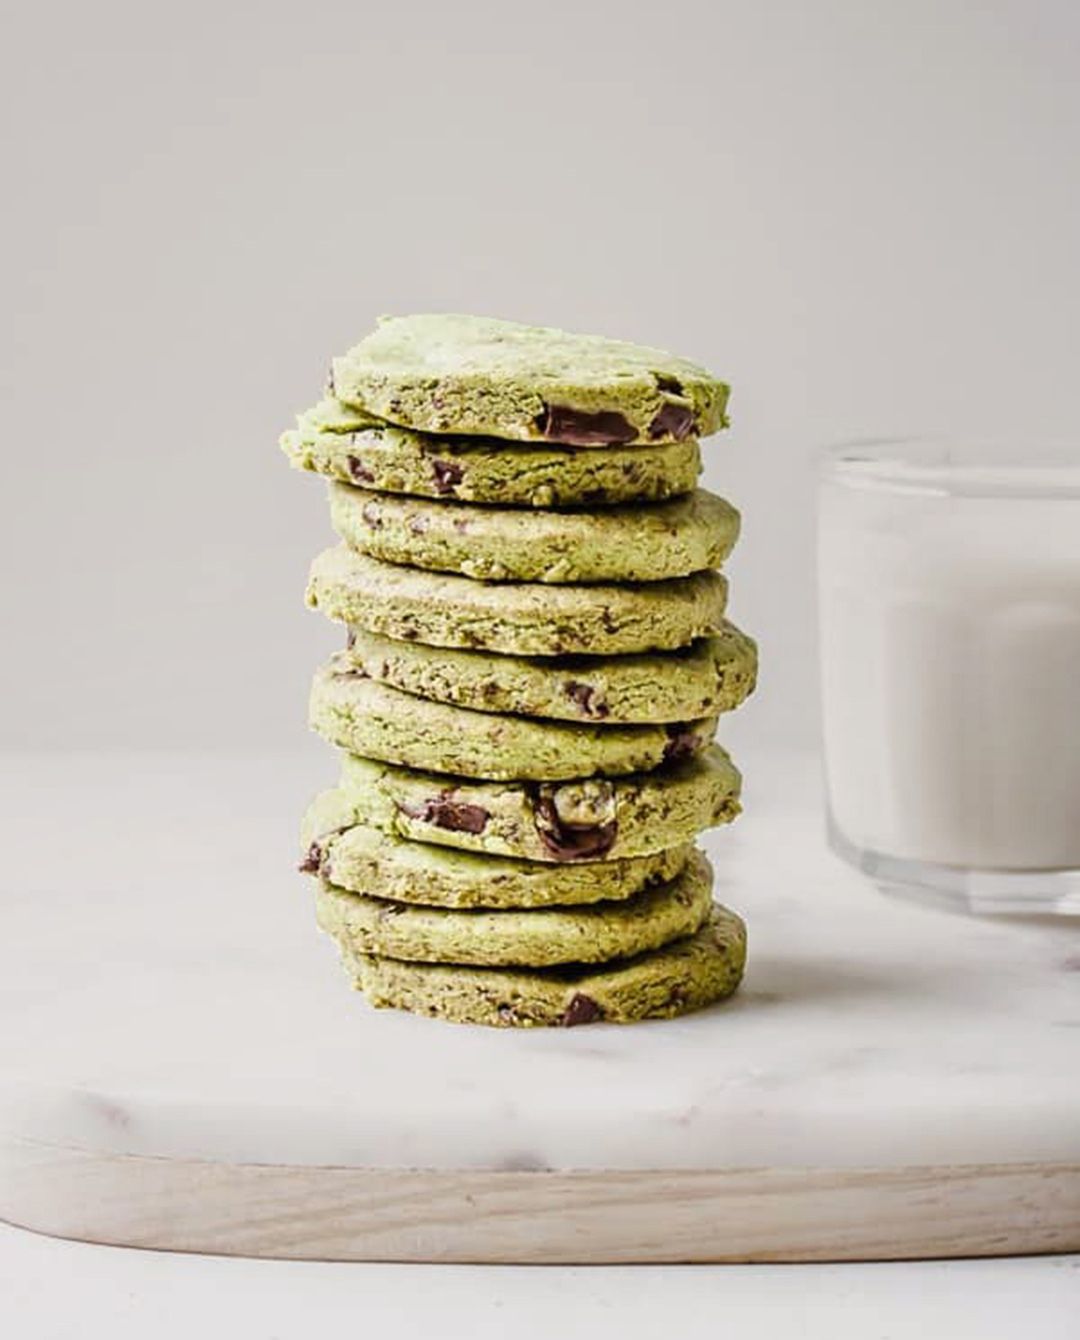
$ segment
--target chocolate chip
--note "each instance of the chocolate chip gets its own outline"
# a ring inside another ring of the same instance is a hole
[[[354,481],[361,484],[374,482],[375,476],[363,463],[359,457],[354,455],[348,455],[347,462],[350,474]]]
[[[603,1011],[596,1001],[583,993],[577,992],[571,999],[569,1004],[560,1018],[560,1024],[566,1028],[597,1021],[603,1017]]]
[[[616,824],[612,822],[590,829],[557,829],[551,830],[538,826],[539,835],[546,849],[559,861],[580,861],[601,858],[609,851],[614,843],[617,831]]]
[[[544,411],[533,422],[545,439],[570,445],[586,446],[629,443],[637,438],[637,429],[618,411],[589,412],[564,406],[545,405]]]
[[[602,719],[608,716],[610,710],[593,686],[583,682],[571,680],[565,683],[564,690],[568,697],[582,709],[583,714],[594,719]]]
[[[298,866],[299,872],[314,875],[319,874],[324,854],[318,842],[312,842],[307,850],[304,858]]]
[[[443,459],[435,459],[432,463],[432,469],[437,492],[444,495],[453,493],[464,477],[464,470],[462,466],[454,462]]]
[[[482,806],[453,799],[444,794],[426,800],[418,805],[400,805],[401,810],[410,817],[445,830],[478,834],[484,831],[490,815]]]
[[[649,426],[649,436],[653,439],[668,437],[681,441],[691,436],[696,427],[696,422],[693,410],[689,406],[668,402],[656,413]]]
[[[676,723],[666,726],[668,738],[663,751],[663,760],[666,764],[690,757],[697,752],[700,745],[700,738],[690,723]]]
[[[535,827],[545,848],[559,861],[585,860],[602,857],[612,848],[617,834],[613,787],[607,782],[582,783],[578,788],[541,785],[534,794]],[[571,814],[581,814],[581,818],[570,818]]]
[[[361,514],[363,519],[368,526],[374,529],[381,529],[383,525],[383,521],[378,509],[374,504],[368,503],[362,509]]]

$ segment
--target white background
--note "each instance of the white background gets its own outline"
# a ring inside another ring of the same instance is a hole
[[[709,443],[707,481],[743,507],[746,537],[733,564],[735,614],[763,643],[763,690],[732,731],[749,741],[817,739],[812,586],[812,456],[819,444],[856,435],[933,430],[1028,436],[1078,434],[1080,7],[1070,0],[589,0],[177,5],[70,1],[5,7],[0,45],[4,193],[0,217],[1,747],[287,745],[300,739],[309,669],[337,636],[300,606],[306,563],[329,538],[319,486],[288,471],[275,439],[319,392],[327,364],[386,311],[467,310],[641,339],[695,357],[733,381],[735,431]],[[1077,1314],[1077,1261],[727,1271],[458,1271],[198,1261],[60,1244],[0,1233],[0,1319],[27,1340],[157,1335],[309,1336],[332,1325],[449,1336],[697,1333],[813,1337],[1066,1337]]]
[[[337,636],[300,606],[307,561],[329,539],[320,485],[290,473],[275,444],[294,412],[317,398],[329,356],[350,346],[382,311],[469,310],[647,340],[700,359],[733,381],[734,432],[708,443],[708,481],[743,507],[747,536],[733,564],[735,615],[762,639],[764,690],[734,729],[741,735],[814,741],[811,457],[818,444],[853,435],[927,430],[1076,435],[1080,216],[1080,7],[1070,0],[644,0],[345,4],[104,4],[21,5],[8,18],[0,80],[8,136],[0,228],[4,649],[0,664],[0,745],[285,744],[300,738],[309,669]]]
[[[0,1323],[9,1320],[12,1340],[160,1340],[311,1340],[354,1334],[396,1340],[712,1340],[1038,1340],[1075,1340],[1080,1304],[1080,1258],[1031,1258],[1000,1261],[744,1267],[467,1267],[299,1263],[200,1258],[53,1242],[0,1227]]]

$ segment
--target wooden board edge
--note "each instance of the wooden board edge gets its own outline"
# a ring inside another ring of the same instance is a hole
[[[17,1226],[60,1238],[161,1250],[290,1259],[424,1262],[581,1264],[588,1263],[789,1262],[919,1259],[1080,1251],[1080,1164],[1001,1164],[940,1167],[528,1172],[390,1170],[317,1166],[238,1164],[111,1154],[14,1140],[0,1148],[0,1217]]]

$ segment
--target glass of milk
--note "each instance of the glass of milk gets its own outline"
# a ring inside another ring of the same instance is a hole
[[[1080,450],[959,442],[881,442],[841,448],[824,458],[820,476],[818,556],[825,757],[831,846],[887,889],[981,913],[1080,913]]]

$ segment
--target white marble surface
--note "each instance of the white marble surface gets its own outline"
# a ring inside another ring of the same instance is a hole
[[[793,756],[745,757],[748,814],[739,825],[708,840],[720,874],[720,894],[749,919],[751,954],[745,989],[724,1007],[675,1023],[530,1032],[472,1030],[371,1009],[347,988],[331,949],[313,930],[306,882],[292,872],[295,820],[309,792],[331,780],[333,764],[320,749],[292,756],[231,757],[142,755],[8,759],[3,770],[3,851],[0,951],[0,1134],[115,1152],[247,1161],[453,1168],[629,1168],[890,1165],[1080,1159],[1080,933],[1071,925],[977,922],[886,900],[823,850],[813,761]]]

